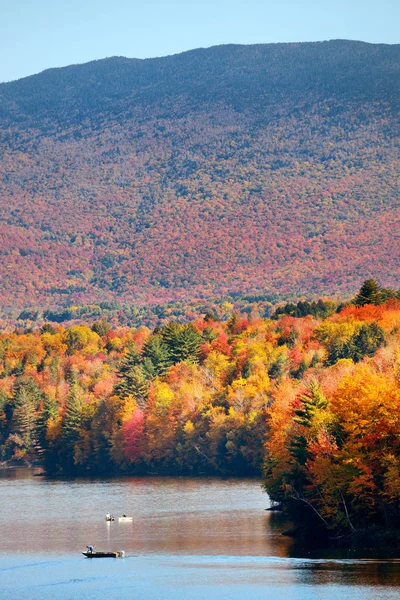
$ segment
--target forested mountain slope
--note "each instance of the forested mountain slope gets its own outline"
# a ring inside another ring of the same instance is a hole
[[[115,58],[48,71],[14,82],[0,85],[0,272],[1,280],[0,303],[3,313],[16,317],[23,307],[49,308],[113,300],[142,304],[173,299],[192,299],[236,293],[273,292],[285,297],[314,293],[354,292],[360,280],[376,274],[383,285],[392,286],[398,281],[400,252],[398,120],[400,46],[376,45],[340,40],[320,43],[241,46],[232,45],[196,50],[164,58],[143,60]]]

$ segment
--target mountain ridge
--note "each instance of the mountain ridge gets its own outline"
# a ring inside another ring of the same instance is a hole
[[[334,38],[334,39],[314,41],[312,42],[284,42],[262,43],[247,44],[231,43],[220,44],[184,50],[180,52],[152,57],[139,58],[137,57],[129,57],[122,55],[114,55],[87,61],[80,63],[73,63],[58,67],[49,67],[38,72],[12,80],[0,82],[0,86],[12,84],[35,77],[53,71],[67,70],[109,61],[118,60],[125,62],[146,62],[157,61],[194,53],[211,51],[216,49],[235,48],[241,49],[242,48],[284,47],[317,46],[328,44],[350,44],[354,46],[359,46],[390,48],[396,48],[399,44],[375,42],[368,42],[361,40],[351,40],[344,38]]]
[[[29,84],[34,83],[39,84],[38,94],[44,95],[46,84],[57,102],[59,92],[64,96],[69,85],[87,83],[83,88],[85,95],[94,83],[100,84],[99,77],[104,81],[103,88],[95,91],[112,92],[115,100],[129,97],[129,93],[135,93],[134,86],[140,89],[146,101],[146,89],[153,89],[160,85],[165,86],[169,77],[177,84],[178,67],[184,68],[182,86],[175,90],[175,94],[187,93],[183,86],[187,85],[196,67],[204,77],[204,59],[215,59],[216,54],[219,64],[212,63],[213,71],[206,73],[212,76],[215,70],[217,77],[212,80],[214,84],[219,83],[218,77],[226,73],[232,65],[248,69],[240,74],[247,82],[253,73],[255,66],[267,79],[272,77],[268,64],[264,66],[261,59],[282,60],[287,68],[291,69],[286,80],[283,71],[279,74],[284,84],[290,84],[304,93],[304,79],[295,77],[295,69],[309,69],[308,61],[314,60],[320,69],[314,74],[307,71],[307,76],[314,85],[320,83],[324,68],[331,63],[330,56],[325,54],[327,48],[341,51],[342,68],[354,65],[351,74],[341,73],[342,78],[353,77],[356,69],[359,78],[361,74],[363,61],[355,61],[358,51],[367,49],[372,57],[371,51],[375,53],[384,52],[390,57],[400,59],[400,45],[386,45],[341,40],[305,43],[240,45],[231,44],[193,50],[160,58],[140,59],[121,57],[113,57],[70,66],[46,70],[38,74],[0,85],[0,109],[6,105],[10,90],[15,90],[14,104],[22,99],[17,95],[20,87],[23,94],[35,92]],[[378,79],[377,68],[373,72],[379,85],[379,92],[391,91],[387,77]],[[150,76],[157,78],[153,85],[145,78],[140,79],[142,72],[151,69]],[[116,81],[126,85],[118,95],[119,88],[111,90]],[[172,63],[176,64],[176,72],[171,72],[167,67]],[[378,66],[382,75],[386,63],[381,61]],[[369,87],[363,93],[371,94],[376,88]],[[87,82],[81,80],[91,73],[91,79]],[[58,80],[53,85],[51,80],[55,74]],[[100,70],[97,77],[93,71],[94,67]],[[110,72],[110,66],[120,68]],[[321,81],[326,87],[328,81]],[[199,82],[195,86],[198,93]],[[398,81],[396,91],[400,91]],[[245,57],[245,65],[241,62]],[[137,76],[137,81],[131,78]],[[352,55],[348,56],[351,49]],[[363,54],[359,52],[362,59]]]

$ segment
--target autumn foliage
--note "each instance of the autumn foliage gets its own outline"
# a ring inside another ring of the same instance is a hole
[[[301,382],[285,381],[272,392],[273,400],[267,411],[267,431],[265,447],[264,471],[267,490],[275,501],[282,504],[292,515],[296,523],[302,523],[300,528],[330,531],[340,538],[372,526],[389,529],[399,527],[400,485],[399,472],[400,450],[400,315],[398,302],[389,302],[382,306],[349,307],[320,324],[314,331],[314,335],[324,346],[324,368],[307,369]],[[356,336],[359,349],[363,347],[363,358],[357,355],[333,358],[332,347],[341,348],[345,354],[348,342]],[[383,334],[379,346],[373,352],[369,350],[375,343],[376,326],[380,328],[379,337]],[[361,335],[372,323],[374,328],[368,330],[369,334]]]
[[[286,314],[268,320],[235,315],[223,322],[207,316],[188,325],[172,322],[151,332],[147,327],[110,329],[105,321],[65,328],[46,324],[39,331],[0,334],[0,452],[3,460],[17,462],[41,461],[49,474],[180,473],[238,475],[264,473],[266,487],[272,499],[294,514],[305,510],[314,525],[345,534],[368,524],[398,523],[400,496],[400,301],[393,297],[382,304],[350,304],[322,319],[312,315],[297,318]]]
[[[398,186],[399,161],[397,139],[399,46],[337,41],[306,44],[229,45],[144,61],[115,58],[50,71],[15,82],[0,85],[0,278],[0,316],[6,324],[43,313],[64,321],[79,317],[80,306],[94,313],[119,304],[133,325],[140,307],[175,301],[201,300],[243,294],[279,294],[280,298],[299,297],[306,290],[311,294],[348,294],[365,274],[380,273],[383,285],[394,286],[398,278],[399,238],[393,234],[399,227]]]

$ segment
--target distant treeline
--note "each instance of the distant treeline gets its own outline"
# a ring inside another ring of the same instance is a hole
[[[72,324],[79,322],[87,323],[94,319],[105,318],[114,325],[136,327],[144,325],[151,328],[165,324],[173,320],[185,323],[195,320],[199,315],[210,314],[221,320],[227,320],[233,312],[260,317],[268,317],[273,307],[281,300],[277,294],[267,293],[255,295],[246,295],[234,294],[205,301],[173,301],[156,304],[140,305],[128,305],[113,301],[101,302],[97,304],[66,306],[60,309],[54,310],[25,309],[19,313],[16,320],[17,324],[25,327],[41,325],[46,322]]]

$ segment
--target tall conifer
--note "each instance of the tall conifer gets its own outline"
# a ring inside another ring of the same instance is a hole
[[[81,419],[81,397],[76,370],[73,370],[70,377],[70,388],[66,403],[66,408],[62,425],[62,447],[63,467],[66,472],[70,472],[74,470],[74,455],[75,443],[79,438]]]

